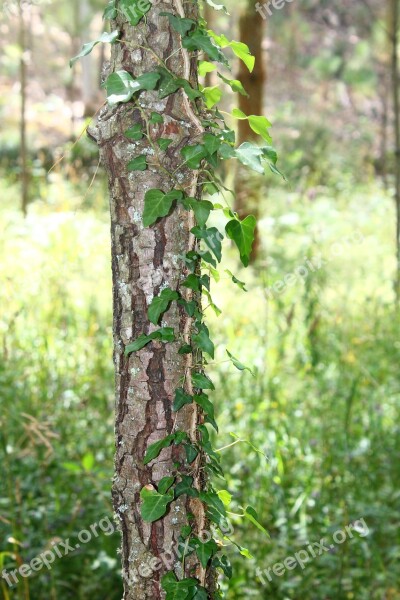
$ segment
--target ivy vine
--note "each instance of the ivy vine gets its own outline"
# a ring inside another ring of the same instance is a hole
[[[212,195],[227,190],[215,172],[221,162],[234,159],[258,173],[264,173],[266,164],[273,173],[283,176],[277,166],[277,154],[271,143],[269,131],[271,124],[265,116],[246,115],[237,108],[226,114],[216,107],[224,94],[219,86],[193,88],[189,81],[174,74],[152,48],[140,46],[142,50],[152,53],[158,65],[156,69],[135,78],[129,72],[122,70],[110,73],[104,85],[109,106],[132,102],[140,112],[143,124],[136,124],[125,132],[126,138],[136,142],[146,136],[154,151],[151,164],[148,155],[138,155],[128,162],[127,171],[145,171],[153,164],[168,173],[175,187],[171,190],[149,189],[145,195],[142,221],[146,228],[169,215],[177,204],[193,212],[196,224],[191,231],[197,241],[196,249],[180,257],[189,274],[181,285],[206,298],[216,313],[221,313],[213,301],[210,290],[211,277],[219,281],[218,265],[222,258],[222,241],[225,236],[236,244],[242,264],[248,267],[255,235],[256,219],[251,215],[242,220],[230,207],[191,197],[181,188],[177,174],[182,166],[201,172],[203,192]],[[214,407],[206,392],[214,390],[214,385],[205,372],[206,360],[196,363],[191,374],[191,388],[196,392],[188,394],[184,380],[175,392],[173,411],[178,412],[186,405],[196,403],[202,410],[205,422],[198,426],[197,441],[193,442],[185,432],[177,431],[150,445],[143,459],[144,466],[156,459],[164,448],[174,445],[183,445],[188,469],[200,454],[206,457],[206,471],[209,477],[204,491],[196,489],[193,478],[177,465],[176,473],[162,479],[156,489],[150,484],[141,490],[141,514],[144,521],[151,523],[163,518],[172,503],[183,495],[199,499],[205,506],[207,518],[213,525],[215,538],[205,542],[196,537],[189,524],[182,528],[180,541],[184,548],[182,560],[194,551],[204,570],[213,565],[229,578],[233,575],[228,558],[222,553],[220,539],[233,543],[242,555],[251,558],[249,552],[225,536],[229,505],[232,499],[226,490],[216,491],[211,482],[212,477],[224,477],[219,453],[213,449],[206,423],[218,431]],[[174,172],[168,172],[163,163],[163,155],[173,141],[165,137],[153,142],[150,135],[150,125],[163,122],[163,116],[153,112],[149,118],[137,100],[143,90],[156,90],[161,100],[174,93],[182,88],[192,105],[192,109],[205,131],[194,144],[181,149],[182,163]],[[182,47],[198,58],[198,72],[201,77],[216,70],[221,83],[236,93],[248,95],[241,82],[219,73],[217,65],[228,68],[229,62],[223,50],[230,49],[237,58],[243,61],[250,72],[254,69],[255,60],[245,43],[229,40],[209,29],[202,17],[198,22],[170,12],[161,12],[181,38]],[[165,313],[175,301],[184,309],[193,322],[191,334],[180,345],[179,354],[206,354],[213,360],[215,348],[197,301],[187,301],[179,291],[166,288],[153,299],[148,309],[148,320],[157,327]],[[161,579],[167,600],[207,600],[209,594],[197,579],[189,577],[180,580],[177,573],[170,571]],[[132,26],[138,25],[152,7],[152,3],[141,0],[119,0],[118,5],[111,0],[104,11],[103,19],[114,21],[120,10]],[[161,327],[148,335],[142,334],[125,348],[126,355],[139,351],[153,340],[169,343],[176,341],[174,328]],[[226,117],[232,120],[248,120],[249,126],[260,138],[261,144],[246,142],[236,148],[235,131],[226,124]],[[71,66],[80,58],[90,53],[96,44],[118,42],[119,30],[105,32],[97,40],[84,45],[80,53],[71,60]],[[224,235],[216,228],[207,225],[211,212],[221,209],[226,219]],[[245,518],[268,536],[254,509],[247,506],[238,517]],[[227,357],[239,371],[250,370],[227,350]],[[232,282],[245,292],[245,285],[231,271],[226,271]],[[207,106],[207,114],[202,114],[198,107],[198,98]],[[218,11],[225,8],[211,0],[203,0]],[[215,597],[222,597],[218,590]]]

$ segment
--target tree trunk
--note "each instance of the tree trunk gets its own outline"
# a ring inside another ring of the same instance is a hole
[[[397,266],[396,283],[395,281],[397,299],[400,300],[400,79],[398,53],[399,37],[400,15],[399,0],[391,0],[391,25],[390,32],[392,51],[391,71],[392,75],[392,85],[394,118],[395,158],[395,195],[396,217],[396,242]]]
[[[24,216],[26,216],[29,199],[29,182],[28,159],[26,128],[26,112],[27,90],[27,65],[26,22],[25,24],[24,8],[21,2],[18,3],[19,17],[19,41],[21,57],[20,58],[20,157],[21,179],[21,206]]]
[[[264,21],[256,10],[256,0],[247,0],[247,6],[239,18],[240,41],[248,45],[251,52],[255,57],[255,68],[251,74],[241,60],[238,77],[250,97],[239,95],[239,107],[246,115],[263,115],[264,88],[266,80],[266,74],[263,56],[263,49]],[[262,178],[253,173],[249,174],[238,162],[235,179],[235,191],[236,195],[235,206],[236,211],[242,219],[251,214],[258,217]],[[239,120],[237,141],[239,145],[246,141],[257,138],[257,134],[250,128],[248,120]],[[257,256],[260,243],[258,229],[255,235],[252,253],[252,262]]]
[[[81,66],[82,72],[81,74],[82,90],[81,96],[83,100],[84,108],[84,118],[91,117],[96,111],[96,96],[97,90],[94,84],[94,78],[93,65],[94,61],[91,53],[81,59]],[[81,45],[83,44],[82,33],[90,29],[91,16],[92,10],[87,0],[80,0],[79,5],[79,28]]]
[[[178,430],[186,431],[192,441],[196,440],[196,429],[201,420],[195,405],[188,405],[176,414],[172,412],[173,393],[185,381],[186,391],[192,394],[190,373],[193,363],[193,355],[177,355],[183,339],[189,343],[192,321],[175,302],[162,319],[162,326],[173,327],[181,341],[165,345],[156,341],[128,357],[124,355],[124,348],[139,335],[158,329],[149,323],[147,312],[150,302],[166,287],[179,291],[186,300],[193,300],[193,292],[179,286],[188,273],[180,257],[195,248],[195,240],[190,231],[194,224],[192,213],[177,207],[170,216],[160,220],[150,228],[144,228],[142,221],[145,191],[155,188],[168,192],[177,185],[164,168],[172,172],[182,164],[180,150],[203,131],[200,122],[193,112],[186,95],[181,90],[161,101],[155,92],[142,92],[138,101],[104,108],[89,134],[96,139],[109,180],[111,215],[112,261],[114,300],[114,357],[116,376],[116,455],[113,493],[116,515],[121,525],[122,539],[122,562],[125,592],[124,600],[155,600],[165,597],[160,585],[161,576],[172,568],[180,576],[195,576],[210,590],[212,575],[204,571],[193,556],[185,562],[184,574],[176,554],[182,526],[188,524],[188,513],[194,514],[193,530],[199,532],[207,526],[203,503],[180,496],[164,519],[151,524],[143,521],[140,510],[140,491],[144,486],[155,485],[164,477],[176,472],[175,463],[186,463],[180,445],[165,449],[156,461],[144,467],[143,458],[149,445]],[[181,47],[180,37],[170,26],[167,18],[158,16],[160,12],[167,11],[198,20],[198,3],[170,0],[155,5],[137,27],[127,24],[121,12],[112,26],[120,31],[119,42],[113,45],[111,62],[113,71],[126,70],[135,77],[157,69],[158,61],[155,51],[174,73],[197,85],[197,63]],[[138,142],[129,141],[123,134],[128,129],[153,113],[162,114],[163,124],[149,124],[150,143],[145,137]],[[189,196],[198,197],[199,173],[185,166],[179,169],[179,183]],[[139,154],[145,154],[154,165],[144,172],[127,172],[127,162]],[[157,159],[156,141],[161,137],[174,140],[160,166]],[[190,467],[198,490],[203,487],[201,458]],[[173,555],[169,568],[163,563]]]
[[[238,73],[238,78],[242,83],[250,97],[239,95],[239,108],[246,114],[263,115],[263,94],[266,78],[266,74],[263,56],[263,51],[264,21],[256,10],[257,0],[247,0],[247,6],[242,13],[239,20],[240,41],[246,44],[255,58],[255,66],[252,73],[249,72],[243,61],[240,61],[240,67]],[[241,120],[238,125],[238,144],[258,137],[250,127],[247,120]]]

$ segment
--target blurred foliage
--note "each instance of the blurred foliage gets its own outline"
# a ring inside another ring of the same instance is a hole
[[[52,541],[76,537],[77,533],[107,516],[112,517],[110,495],[113,455],[113,376],[111,340],[111,286],[106,220],[90,213],[77,216],[73,209],[67,211],[59,193],[55,210],[33,213],[26,223],[16,217],[15,211],[2,210],[4,233],[1,240],[1,304],[3,308],[0,321],[1,349],[0,368],[1,428],[0,447],[2,470],[0,510],[0,551],[14,552],[22,563],[50,548]],[[26,580],[32,598],[56,598],[63,599],[99,597],[109,600],[121,597],[117,560],[118,535],[97,537],[72,555],[57,561],[50,571],[40,571],[34,579]],[[1,191],[10,206],[15,196],[15,188]],[[20,593],[11,593],[11,597],[26,598],[21,587]],[[9,569],[14,561],[7,558],[4,566]]]
[[[235,573],[227,592],[228,599],[399,599],[399,414],[399,321],[395,315],[391,280],[394,264],[390,240],[391,200],[378,188],[370,189],[344,190],[340,196],[320,193],[317,199],[271,189],[261,225],[262,257],[251,272],[238,273],[252,292],[239,300],[234,285],[224,278],[213,291],[217,304],[225,306],[224,317],[207,316],[219,342],[214,377],[220,379],[215,398],[222,430],[218,445],[230,445],[230,431],[264,451],[266,460],[243,443],[223,451],[228,489],[234,493],[235,505],[254,505],[272,540],[234,519],[235,539],[249,550],[254,559],[244,562],[228,547]],[[15,552],[21,561],[28,561],[48,548],[52,540],[70,538],[112,512],[110,503],[113,445],[113,376],[111,358],[111,291],[107,214],[99,208],[76,212],[69,187],[65,196],[58,194],[50,205],[37,203],[25,223],[12,207],[14,188],[1,191],[7,202],[1,214],[5,229],[1,244],[2,316],[0,326],[2,351],[0,365],[2,483],[0,513],[1,551]],[[117,549],[119,535],[101,536],[26,581],[32,598],[118,599],[121,595]],[[256,576],[257,567],[264,570],[298,551],[307,542],[316,542],[362,517],[370,528],[368,537],[354,536],[334,551],[263,586]],[[317,264],[320,255],[325,264],[276,295],[271,287],[309,260]],[[242,376],[226,361],[225,347],[255,370],[255,379],[248,372]],[[25,598],[22,586],[11,593],[10,599]],[[102,199],[91,198],[89,205],[101,207]],[[224,266],[237,272],[233,257]],[[14,561],[5,556],[5,567],[12,570]],[[91,190],[91,196],[101,195],[101,190]]]

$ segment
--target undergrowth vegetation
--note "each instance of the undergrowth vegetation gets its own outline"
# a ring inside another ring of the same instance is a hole
[[[210,310],[209,323],[219,344],[212,372],[219,384],[215,398],[222,434],[218,437],[229,489],[241,506],[253,505],[272,539],[232,518],[237,541],[249,551],[247,562],[232,556],[234,575],[226,592],[228,599],[322,600],[326,598],[367,600],[400,599],[399,578],[400,540],[398,530],[399,486],[399,328],[392,286],[394,265],[392,200],[378,187],[367,190],[360,187],[331,195],[322,187],[311,197],[280,189],[268,189],[260,227],[263,246],[256,265],[239,275],[252,293],[239,295],[227,276],[214,286],[213,297],[225,310],[219,320]],[[111,513],[110,489],[113,470],[113,388],[109,225],[104,203],[106,192],[100,185],[91,190],[86,210],[77,207],[85,192],[57,180],[48,190],[46,202],[35,203],[25,222],[14,207],[16,191],[12,186],[1,188],[3,233],[0,243],[1,263],[0,375],[1,433],[0,565],[11,571],[16,563],[27,562],[59,540],[70,539]],[[84,546],[10,589],[3,584],[1,600],[33,598],[114,600],[122,597],[118,559],[118,534],[97,536]],[[301,567],[263,581],[256,575],[299,551],[308,543],[319,542],[358,519],[365,519],[369,535],[356,535]],[[229,336],[228,350],[254,372],[240,375],[227,360],[224,342]],[[238,272],[234,251],[228,250],[225,268]]]

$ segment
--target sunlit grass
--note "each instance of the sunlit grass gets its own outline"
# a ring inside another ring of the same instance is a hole
[[[270,542],[257,531],[235,521],[236,538],[255,558],[247,563],[229,550],[236,571],[226,598],[298,600],[398,598],[398,488],[400,476],[396,462],[400,449],[398,425],[399,390],[398,363],[400,357],[399,324],[393,296],[394,250],[394,212],[391,198],[378,188],[352,190],[334,198],[325,190],[312,199],[271,189],[260,227],[264,246],[256,266],[242,271],[231,252],[223,265],[247,283],[248,294],[239,291],[222,268],[221,282],[213,285],[213,297],[224,313],[218,318],[208,309],[208,320],[218,344],[215,364],[209,368],[219,389],[214,395],[221,428],[220,447],[231,443],[230,431],[252,442],[268,456],[264,459],[241,443],[223,452],[227,482],[237,505],[253,505],[271,536]],[[113,393],[111,287],[109,219],[104,206],[106,191],[100,184],[91,191],[91,200],[81,209],[85,188],[72,186],[56,175],[24,220],[18,211],[17,188],[2,185],[1,288],[0,349],[1,439],[2,462],[6,477],[2,483],[0,511],[1,550],[17,554],[24,562],[43,550],[54,537],[64,538],[111,513],[110,490],[113,465]],[[50,573],[39,573],[28,581],[31,597],[58,600],[121,597],[117,556],[118,537],[97,539],[80,554],[58,562]],[[313,542],[361,517],[369,524],[370,536],[355,538],[331,553],[264,586],[255,577],[255,567],[266,568],[296,552],[307,541]],[[326,263],[277,293],[271,292],[275,284],[321,254]],[[227,361],[226,348],[256,372],[254,378],[247,372],[241,374]],[[25,598],[23,587],[10,592],[11,599]],[[15,560],[5,555],[5,567],[12,568]]]

